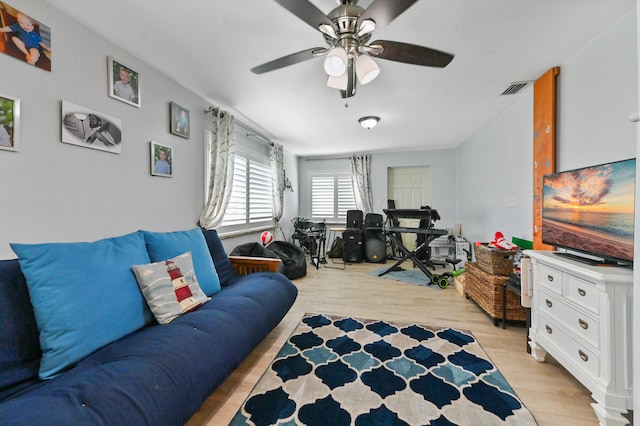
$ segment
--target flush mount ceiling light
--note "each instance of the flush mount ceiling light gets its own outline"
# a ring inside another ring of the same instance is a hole
[[[367,116],[359,119],[359,122],[363,128],[368,129],[370,129],[376,126],[380,118],[375,116]]]

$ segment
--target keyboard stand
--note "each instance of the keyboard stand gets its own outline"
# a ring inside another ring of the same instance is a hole
[[[431,284],[431,279],[432,275],[427,266],[422,260],[418,258],[417,253],[420,250],[427,247],[430,242],[439,237],[448,233],[448,231],[443,229],[428,229],[416,228],[394,227],[385,227],[385,235],[392,241],[401,252],[402,256],[394,265],[378,274],[378,276],[382,276],[389,272],[397,269],[403,263],[408,260],[412,260],[414,265],[418,267],[429,279],[429,284]],[[425,234],[425,241],[412,251],[407,249],[402,242],[401,238],[395,237],[401,233]]]

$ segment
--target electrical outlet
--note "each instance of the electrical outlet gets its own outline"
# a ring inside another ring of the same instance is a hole
[[[510,196],[506,198],[506,204],[505,202],[506,207],[512,208],[516,207],[516,197],[514,196]]]

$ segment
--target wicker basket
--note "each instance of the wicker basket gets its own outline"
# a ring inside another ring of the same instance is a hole
[[[504,250],[491,247],[488,247],[486,243],[475,244],[475,254],[477,266],[484,271],[490,274],[508,276],[513,272],[513,263],[514,251],[510,250]]]
[[[503,285],[510,279],[508,277],[490,274],[479,268],[475,262],[467,262],[465,265],[465,294],[473,300],[494,319],[502,319],[502,305]],[[521,305],[519,296],[510,291],[506,291],[506,319],[511,320],[526,321],[526,310]]]

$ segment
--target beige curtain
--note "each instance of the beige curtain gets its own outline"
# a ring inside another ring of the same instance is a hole
[[[205,229],[212,229],[220,224],[224,216],[232,192],[236,141],[235,136],[235,121],[233,115],[216,108],[212,108],[206,113],[210,115],[212,122],[212,138],[208,153],[210,161],[209,181],[207,189],[206,201],[200,216],[199,225]]]
[[[279,222],[283,214],[284,192],[284,182],[285,178],[284,163],[283,148],[281,144],[273,143],[270,150],[270,162],[272,174],[273,215],[275,225],[276,239],[278,231],[281,235],[284,241],[286,238],[279,223]]]
[[[354,191],[356,206],[357,210],[362,210],[364,214],[371,213],[373,210],[372,196],[370,178],[370,155],[359,155],[350,157],[352,183]]]

